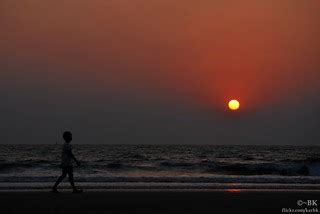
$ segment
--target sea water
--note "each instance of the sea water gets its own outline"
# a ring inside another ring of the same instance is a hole
[[[271,189],[320,189],[320,147],[314,146],[225,146],[203,145],[86,145],[72,144],[74,154],[82,162],[81,166],[74,168],[74,176],[77,183],[87,188],[104,189],[115,188],[124,189],[150,188],[163,189],[211,189],[234,188]],[[0,145],[0,189],[25,188],[49,188],[61,172],[60,163],[62,144],[55,145]],[[61,187],[67,187],[69,183],[64,183]]]

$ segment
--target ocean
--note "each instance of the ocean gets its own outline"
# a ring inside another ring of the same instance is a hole
[[[231,189],[320,189],[320,147],[314,146],[225,146],[203,145],[86,145],[72,144],[74,154],[82,162],[81,166],[74,168],[75,182],[83,188],[96,189]],[[62,144],[57,145],[0,145],[0,189],[30,189],[43,189],[50,188],[61,172],[60,163]],[[68,179],[66,179],[60,188],[69,188]]]

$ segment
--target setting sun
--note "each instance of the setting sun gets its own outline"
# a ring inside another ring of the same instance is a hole
[[[228,104],[229,108],[229,109],[234,110],[238,110],[240,106],[240,105],[239,101],[235,100],[231,100],[231,102],[230,100]]]

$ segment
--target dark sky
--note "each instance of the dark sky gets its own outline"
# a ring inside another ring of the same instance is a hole
[[[106,1],[94,0],[39,1],[1,0],[0,8],[0,143],[50,143],[61,142],[61,135],[64,130],[73,131],[75,143],[143,144],[257,144],[261,145],[288,144],[318,144],[320,140],[320,0],[302,0],[198,0],[110,0]],[[231,112],[227,108],[227,101],[237,98],[241,104],[240,111]]]

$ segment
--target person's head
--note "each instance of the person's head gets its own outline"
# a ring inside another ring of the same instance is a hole
[[[72,136],[71,132],[67,131],[63,133],[63,139],[67,142],[71,142],[72,140]]]

